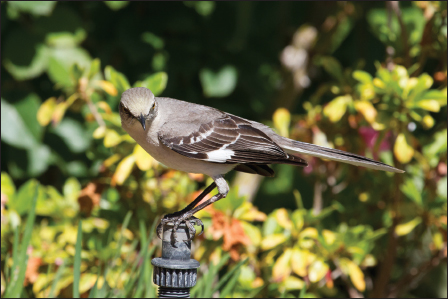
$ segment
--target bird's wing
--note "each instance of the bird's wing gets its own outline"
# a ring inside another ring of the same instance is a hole
[[[166,146],[176,152],[187,157],[204,161],[216,163],[241,164],[269,164],[284,163],[302,166],[307,166],[307,162],[301,158],[292,154],[288,154],[268,136],[260,130],[252,126],[250,122],[233,115],[226,114],[226,115],[213,121],[201,125],[198,130],[186,136],[170,137],[165,137],[159,134],[159,140]]]

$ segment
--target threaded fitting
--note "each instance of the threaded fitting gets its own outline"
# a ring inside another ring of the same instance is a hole
[[[196,285],[197,277],[197,269],[200,265],[198,261],[190,258],[191,254],[191,241],[187,241],[189,237],[188,229],[183,223],[179,226],[176,232],[177,237],[174,243],[171,242],[172,224],[168,223],[163,228],[163,235],[162,258],[154,258],[151,262],[154,267],[153,278],[153,283],[159,286],[159,298],[172,298],[176,297],[183,298],[190,298],[190,288]]]

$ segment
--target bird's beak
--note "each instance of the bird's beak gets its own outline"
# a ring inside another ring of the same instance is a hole
[[[144,130],[145,132],[146,130],[146,119],[143,114],[141,114],[139,119],[142,126]]]

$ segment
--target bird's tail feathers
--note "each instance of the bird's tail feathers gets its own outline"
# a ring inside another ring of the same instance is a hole
[[[283,137],[279,145],[288,152],[294,152],[321,158],[338,161],[358,166],[361,166],[373,169],[391,172],[402,173],[405,171],[393,167],[383,163],[358,155],[352,153],[346,152],[339,150],[315,145],[298,141],[293,140]]]

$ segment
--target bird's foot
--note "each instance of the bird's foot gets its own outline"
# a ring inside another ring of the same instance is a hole
[[[168,223],[173,223],[171,238],[172,242],[176,242],[177,237],[176,232],[180,224],[183,223],[187,226],[189,237],[186,241],[188,242],[192,240],[196,234],[196,230],[193,225],[201,226],[201,232],[198,234],[201,235],[204,230],[204,225],[202,221],[198,218],[194,216],[187,212],[182,215],[176,213],[170,214],[165,215],[161,220],[157,227],[157,234],[159,238],[163,240],[162,236],[163,230],[163,226]]]

